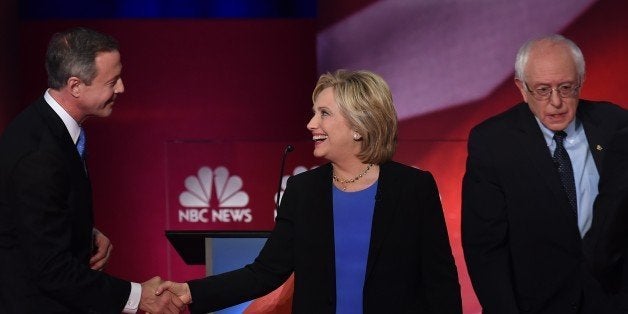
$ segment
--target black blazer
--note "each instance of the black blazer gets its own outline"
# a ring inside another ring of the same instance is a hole
[[[75,146],[63,122],[42,98],[22,112],[5,130],[0,140],[0,276],[0,305],[9,313],[121,313],[130,292],[130,283],[89,269],[89,260],[92,247],[93,216],[90,183]]]
[[[592,226],[585,240],[588,249],[591,262],[594,273],[602,284],[606,292],[612,296],[617,307],[628,313],[628,129],[622,129],[613,139],[606,154],[603,165],[603,170],[600,176],[599,193],[594,205],[594,216]]]
[[[590,273],[583,254],[583,246],[577,224],[577,218],[571,209],[542,133],[527,103],[520,103],[509,110],[486,121],[473,128],[469,136],[467,167],[463,181],[462,198],[462,240],[468,269],[473,286],[485,313],[568,313],[576,311],[583,313],[610,313],[606,308],[607,304],[599,286]],[[626,111],[612,104],[580,100],[577,110],[577,119],[582,122],[596,166],[600,169],[605,147],[615,131],[628,122]]]
[[[443,214],[435,181],[429,173],[394,162],[388,162],[381,165],[373,219],[363,296],[364,313],[461,313],[461,299],[455,264],[452,256]],[[283,283],[291,272],[295,271],[295,284],[293,301],[293,313],[335,313],[336,299],[332,196],[332,164],[325,165],[290,178],[280,206],[274,230],[255,262],[238,270],[189,282],[193,300],[190,308],[194,314],[226,307],[268,293]]]

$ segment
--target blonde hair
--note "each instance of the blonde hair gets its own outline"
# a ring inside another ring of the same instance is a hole
[[[361,149],[357,156],[361,161],[367,163],[380,164],[391,159],[396,149],[397,137],[397,118],[390,90],[386,82],[375,73],[363,70],[359,71],[338,70],[334,73],[327,73],[320,76],[312,95],[313,102],[315,102],[320,93],[328,87],[332,87],[335,99],[340,109],[341,113],[349,123],[349,126],[361,135]]]

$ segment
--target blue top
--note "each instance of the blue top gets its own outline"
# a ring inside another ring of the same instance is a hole
[[[578,227],[582,238],[590,228],[592,222],[593,212],[593,204],[598,192],[599,174],[596,167],[582,123],[575,118],[565,129],[567,136],[564,142],[564,146],[571,160],[574,175],[575,189],[576,187]],[[553,140],[554,132],[546,128],[537,118],[537,120],[542,131],[547,145],[552,156],[556,147],[555,141]]]
[[[366,189],[354,192],[344,192],[334,186],[333,191],[333,208],[336,276],[336,294],[337,298],[336,313],[340,314],[349,313],[363,313],[363,289],[370,242],[371,230],[377,187],[377,181]]]

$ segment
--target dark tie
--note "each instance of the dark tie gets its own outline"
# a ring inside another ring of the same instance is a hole
[[[556,148],[554,152],[553,159],[558,168],[559,174],[570,204],[575,213],[577,214],[577,202],[574,179],[573,170],[569,156],[564,146],[564,140],[567,135],[564,131],[559,131],[554,134],[554,139],[556,143]]]

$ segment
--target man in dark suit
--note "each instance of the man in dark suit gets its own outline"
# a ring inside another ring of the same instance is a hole
[[[154,287],[162,281],[156,277],[140,285],[112,277],[100,271],[106,262],[111,247],[108,239],[93,227],[91,188],[84,157],[85,138],[81,125],[90,116],[106,117],[110,115],[116,96],[124,91],[121,75],[122,66],[117,42],[109,36],[84,28],[75,28],[54,35],[49,43],[46,58],[49,86],[43,97],[27,108],[10,123],[0,139],[0,263],[0,308],[2,313],[129,313],[135,313],[138,308],[155,313],[161,312],[176,313],[184,306],[179,299],[171,295],[161,298],[154,296]]]
[[[592,226],[585,240],[586,251],[589,255],[593,271],[607,293],[611,296],[615,306],[621,309],[624,313],[628,313],[628,129],[618,132],[609,145],[600,176],[599,193],[594,205],[594,214]]]
[[[598,172],[607,143],[616,131],[627,124],[627,112],[614,104],[578,99],[584,81],[585,65],[581,51],[573,42],[557,34],[527,42],[517,53],[515,82],[524,100],[507,111],[485,121],[472,129],[469,137],[467,167],[463,182],[462,205],[462,241],[471,281],[485,313],[613,313],[600,286],[588,270],[583,251],[582,239],[591,226],[593,202],[597,194]]]

